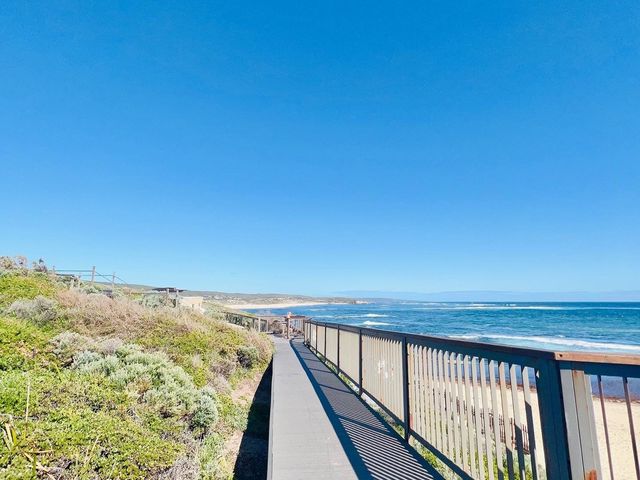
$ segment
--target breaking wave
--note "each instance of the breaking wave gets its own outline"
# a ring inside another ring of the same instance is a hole
[[[451,338],[476,341],[492,341],[495,343],[505,343],[521,345],[525,345],[533,347],[551,348],[558,346],[568,349],[607,350],[622,351],[640,353],[640,345],[636,345],[591,341],[558,337],[542,336],[526,336],[495,334],[482,335],[470,334],[448,336]]]

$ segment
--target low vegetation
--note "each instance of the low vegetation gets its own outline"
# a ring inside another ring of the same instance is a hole
[[[70,287],[42,269],[27,269],[25,265],[2,258],[0,268],[0,479],[46,478],[51,479],[202,479],[230,478],[233,466],[224,445],[230,436],[246,428],[249,402],[234,400],[234,390],[266,369],[271,357],[271,344],[267,337],[228,325],[215,316],[159,305],[152,307],[114,292],[113,299],[89,286]]]

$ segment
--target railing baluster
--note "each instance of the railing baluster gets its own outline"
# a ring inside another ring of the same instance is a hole
[[[428,348],[426,357],[429,382],[429,402],[431,414],[432,443],[439,449],[442,447],[439,442],[438,429],[438,416],[435,397],[435,379],[433,373],[433,349]]]
[[[469,356],[465,354],[464,359],[465,391],[466,395],[467,426],[469,433],[469,446],[471,471],[474,478],[478,477],[476,462],[476,449],[473,442],[475,431],[473,417],[473,397],[471,391],[471,383],[469,363]]]
[[[500,420],[500,409],[498,405],[498,401],[496,381],[496,366],[494,361],[489,361],[489,372],[493,418],[493,426],[495,442],[495,452],[498,474],[498,480],[504,480],[504,470],[502,448],[501,444],[502,444],[499,418]]]
[[[615,479],[614,478],[614,473],[611,450],[609,434],[608,425],[606,414],[601,375],[597,375],[597,380],[599,392],[599,396],[604,429],[607,452],[609,468],[609,476],[611,480]]]
[[[512,397],[512,405],[514,416],[514,428],[518,458],[518,469],[521,479],[525,478],[524,446],[523,444],[522,425],[520,415],[517,378],[517,366],[511,363],[510,370],[510,378]]]
[[[466,466],[469,464],[469,457],[468,444],[469,440],[468,427],[465,416],[466,402],[465,384],[466,380],[463,374],[463,356],[458,354],[457,363],[457,373],[459,381],[460,401],[460,411],[459,416],[462,429],[462,452],[463,456],[461,465],[465,471],[469,473],[470,469]]]
[[[420,350],[420,368],[421,376],[424,380],[424,384],[422,401],[425,415],[424,416],[426,422],[424,426],[425,430],[425,438],[433,445],[435,441],[433,431],[434,422],[430,399],[430,380],[427,360],[428,350],[424,345]]]
[[[455,454],[455,460],[459,465],[463,465],[462,461],[461,438],[461,417],[458,406],[460,403],[461,394],[459,380],[460,380],[457,375],[457,353],[450,353],[450,363],[452,383],[452,393],[453,391],[452,403],[454,436]]]
[[[418,435],[422,435],[420,429],[421,416],[419,408],[420,404],[420,400],[419,395],[421,379],[419,375],[418,360],[418,347],[414,344],[410,344],[412,372],[414,384],[413,397],[413,405],[412,410],[413,414],[412,423],[412,428]]]
[[[637,476],[640,480],[640,465],[637,442],[634,425],[633,418],[633,414],[632,410],[628,384],[628,379],[625,375],[622,379],[623,383],[625,398],[627,409],[629,422],[629,426],[631,437],[633,456],[636,473]]]
[[[383,394],[383,403],[389,406],[392,411],[394,406],[393,402],[389,394],[390,390],[389,385],[389,381],[392,371],[392,362],[390,356],[389,342],[386,338],[381,341],[382,345],[383,356],[384,362],[384,368],[381,377],[381,382]]]
[[[535,435],[533,411],[531,397],[529,375],[529,368],[523,366],[522,370],[523,386],[525,406],[525,411],[527,420],[529,447],[533,480],[538,478],[537,465],[537,449]]]
[[[403,337],[403,340],[401,344],[402,348],[401,356],[402,358],[402,362],[403,400],[404,422],[404,438],[408,441],[410,437],[410,408],[408,372],[409,365],[408,360],[408,346],[406,337]]]
[[[421,347],[417,345],[413,345],[414,353],[414,362],[417,382],[416,389],[416,413],[417,417],[415,421],[416,425],[415,429],[418,433],[420,435],[426,439],[427,437],[423,427],[425,422],[423,411],[423,401],[424,379],[421,369]]]
[[[513,456],[510,423],[510,417],[507,398],[505,371],[505,366],[504,362],[500,362],[499,367],[499,373],[501,397],[501,401],[503,413],[504,439],[506,454],[508,474],[509,479],[514,479],[514,471]]]
[[[443,367],[443,351],[438,348],[436,359],[437,376],[438,380],[437,386],[438,390],[438,395],[440,418],[440,424],[441,446],[442,450],[446,455],[448,442],[446,428],[446,420],[445,405],[444,390]]]
[[[476,440],[478,465],[479,471],[479,478],[484,479],[485,478],[484,465],[482,426],[480,399],[478,387],[478,381],[477,362],[475,357],[471,357],[471,364],[473,388],[474,403]]]
[[[487,466],[489,479],[494,480],[493,459],[493,444],[491,436],[490,419],[490,409],[488,404],[486,388],[487,388],[486,381],[485,362],[484,358],[479,360],[480,378],[480,385],[482,400],[482,410],[483,414],[485,437],[484,435],[485,443],[485,448],[487,459]]]
[[[440,418],[440,430],[442,450],[446,454],[448,454],[448,441],[446,429],[445,394],[444,376],[443,367],[443,357],[444,353],[442,350],[438,350],[436,358],[436,363],[438,383],[438,394]]]
[[[454,425],[455,419],[455,413],[453,407],[452,383],[454,379],[450,376],[451,372],[450,370],[451,364],[450,360],[451,358],[451,352],[446,352],[444,358],[444,366],[446,386],[446,394],[447,402],[446,400],[447,423],[447,434],[449,442],[449,457],[453,460],[455,457],[455,439],[456,437]]]
[[[396,399],[400,414],[401,419],[404,412],[405,400],[403,393],[405,388],[403,384],[398,388],[394,386],[398,384],[398,380],[402,383],[404,375],[403,371],[405,366],[405,354],[403,350],[406,352],[406,347],[402,347],[407,344],[403,339],[399,342],[394,342],[394,348],[395,356],[398,363],[396,364],[399,368],[393,378],[393,383],[392,388],[397,394],[397,399]]]

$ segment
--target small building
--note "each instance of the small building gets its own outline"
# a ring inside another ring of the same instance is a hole
[[[203,305],[204,297],[200,296],[178,296],[178,303],[180,307],[192,309],[201,313],[206,312]]]

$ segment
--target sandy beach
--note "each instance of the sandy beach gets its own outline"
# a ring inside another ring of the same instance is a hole
[[[604,398],[604,405],[606,416],[614,475],[615,479],[631,480],[636,478],[635,469],[633,462],[633,450],[629,425],[629,418],[626,403],[621,399]],[[600,397],[593,396],[594,413],[603,478],[610,478],[610,470],[607,453],[607,446]],[[544,458],[543,441],[540,426],[538,399],[537,392],[531,390],[531,398],[535,429],[536,443],[538,447],[538,462],[541,468],[544,468]],[[636,437],[638,437],[637,427],[640,423],[640,403],[632,402],[631,407],[634,424],[636,428]],[[524,412],[524,393],[520,387],[518,391],[520,407],[520,412]],[[513,407],[511,396],[508,396],[509,409],[512,413]],[[639,442],[640,438],[635,439]]]
[[[284,303],[274,303],[254,304],[250,303],[242,304],[235,304],[221,303],[222,306],[236,310],[258,310],[281,309],[307,306],[326,305],[326,303],[318,302],[286,302]],[[333,305],[338,303],[332,303]]]

